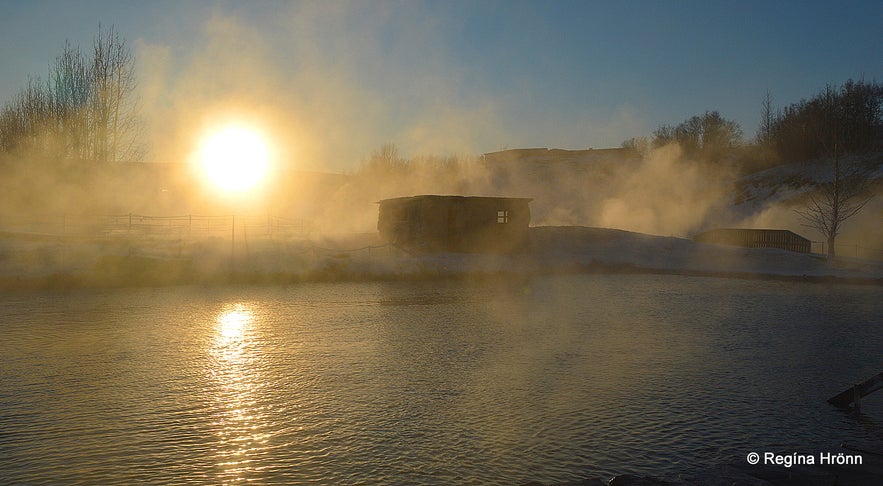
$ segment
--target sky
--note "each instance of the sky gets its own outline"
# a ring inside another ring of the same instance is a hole
[[[163,1],[3,1],[0,9],[0,103],[7,104],[32,76],[43,76],[67,40],[88,50],[99,26],[113,26],[133,50],[137,61],[138,93],[150,161],[174,161],[186,156],[201,135],[225,119],[243,119],[263,129],[295,169],[348,171],[383,144],[395,144],[403,155],[475,155],[508,148],[541,147],[572,149],[617,147],[627,138],[650,135],[660,124],[675,124],[711,109],[740,124],[747,138],[755,135],[766,91],[778,108],[814,95],[828,83],[838,85],[850,78],[883,81],[883,3],[876,1],[549,1]]]

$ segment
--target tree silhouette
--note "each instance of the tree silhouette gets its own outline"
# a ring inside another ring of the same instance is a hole
[[[880,146],[883,130],[883,85],[875,82],[855,81],[850,79],[838,88],[829,84],[814,97],[791,104],[775,115],[770,135],[772,144],[785,161],[795,162],[820,157],[833,157],[835,140],[840,154],[866,152]]]
[[[738,146],[742,141],[742,130],[737,123],[723,118],[718,111],[707,111],[702,115],[693,116],[675,127],[667,125],[660,126],[654,133],[653,146],[659,147],[676,141],[682,148],[686,154],[712,156],[718,155],[720,151]]]
[[[0,112],[0,151],[20,151],[48,157],[97,161],[132,160],[139,157],[137,141],[137,101],[135,97],[136,82],[133,55],[125,42],[112,27],[105,29],[99,26],[99,32],[94,41],[91,56],[87,58],[79,48],[67,43],[61,53],[50,66],[47,81],[32,77],[27,86]]]
[[[835,256],[835,240],[840,233],[845,221],[859,213],[871,197],[868,193],[870,183],[868,175],[865,170],[851,168],[846,171],[842,170],[839,152],[835,150],[833,179],[820,185],[815,193],[810,195],[810,202],[802,209],[796,210],[803,224],[820,232],[826,238],[826,255],[830,262]]]
[[[776,116],[773,106],[771,93],[767,91],[762,102],[761,111],[761,119],[757,134],[756,135],[756,143],[761,146],[766,147],[770,146],[773,142],[773,132]]]
[[[828,86],[825,90],[812,100],[814,113],[813,122],[809,127],[818,144],[832,158],[833,168],[832,179],[819,185],[814,193],[810,194],[810,202],[802,209],[796,211],[805,226],[816,229],[826,238],[826,251],[829,262],[835,257],[835,241],[846,221],[857,214],[869,200],[870,176],[868,169],[855,162],[846,166],[841,159],[844,144],[853,148],[862,147],[865,142],[854,137],[852,133],[856,126],[851,120],[850,112],[855,110],[855,105],[844,101],[838,92]]]
[[[129,49],[113,28],[103,31],[99,25],[99,32],[93,45],[93,53],[91,70],[93,87],[93,92],[91,96],[93,125],[91,132],[93,138],[92,149],[92,158],[99,161],[120,160],[131,157],[134,146],[132,138],[136,123],[134,99],[132,95],[136,86],[134,70],[134,58]]]

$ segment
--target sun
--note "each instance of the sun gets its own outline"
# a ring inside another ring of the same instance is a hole
[[[215,186],[224,192],[233,193],[242,193],[256,187],[267,178],[270,162],[270,152],[267,144],[261,133],[254,129],[239,125],[229,125],[211,133],[202,141],[199,152],[199,161],[205,177]]]

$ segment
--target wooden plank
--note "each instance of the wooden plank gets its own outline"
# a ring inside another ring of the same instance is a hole
[[[883,372],[861,383],[848,388],[842,392],[828,400],[828,403],[841,407],[847,407],[858,399],[866,396],[873,392],[883,388]]]

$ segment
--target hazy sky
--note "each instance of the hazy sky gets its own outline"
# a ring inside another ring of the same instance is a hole
[[[17,1],[0,1],[0,99],[5,105],[26,83],[29,75],[45,75],[48,65],[61,50],[66,39],[88,49],[100,23],[115,26],[137,54],[141,98],[154,159],[178,158],[211,120],[242,115],[266,127],[288,155],[305,168],[347,169],[384,143],[396,143],[404,154],[475,154],[517,147],[595,148],[614,147],[630,137],[650,134],[660,124],[676,124],[695,114],[714,109],[741,124],[747,136],[755,135],[763,95],[768,89],[779,106],[812,96],[827,83],[839,84],[849,78],[883,81],[883,4],[879,1],[532,1],[312,1]]]

